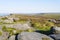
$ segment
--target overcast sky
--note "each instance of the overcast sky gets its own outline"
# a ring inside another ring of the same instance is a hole
[[[60,12],[60,0],[0,0],[0,13],[40,13],[43,12],[41,13],[48,12]]]

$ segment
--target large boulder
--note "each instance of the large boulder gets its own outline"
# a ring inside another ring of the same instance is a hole
[[[5,26],[7,27],[14,28],[20,30],[26,30],[31,28],[30,24],[27,23],[21,24],[22,23],[18,24],[19,23],[15,24],[9,25],[11,24]]]
[[[22,32],[22,33],[18,35],[18,40],[53,40],[53,39],[43,34],[35,32]]]

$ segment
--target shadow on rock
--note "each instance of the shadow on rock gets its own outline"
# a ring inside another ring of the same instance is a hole
[[[40,33],[47,35],[54,34],[55,30],[52,26],[50,29],[51,30],[46,31],[38,30],[34,31]]]

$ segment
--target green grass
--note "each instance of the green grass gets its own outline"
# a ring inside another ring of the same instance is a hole
[[[26,32],[34,32],[34,30],[32,29],[27,29]]]
[[[59,19],[60,18],[60,14],[56,13],[57,14],[51,14],[53,13],[49,14],[46,14],[42,15],[42,16],[55,19]]]
[[[52,22],[47,22],[43,24],[42,24],[39,22],[35,22],[35,24],[34,22],[32,26],[34,26],[32,27],[38,30],[46,31],[50,30],[51,26],[54,25]]]
[[[2,35],[2,31],[0,31],[0,37]]]

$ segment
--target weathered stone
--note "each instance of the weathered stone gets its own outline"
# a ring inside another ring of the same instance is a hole
[[[52,34],[50,35],[49,36],[56,40],[60,40],[60,34]]]
[[[12,36],[7,40],[15,40],[15,35],[14,35]]]
[[[22,32],[22,33],[18,35],[18,40],[53,40],[53,39],[43,34],[35,32]]]
[[[0,30],[2,30],[2,26],[0,26]]]
[[[5,26],[7,27],[14,28],[20,30],[25,30],[31,28],[30,24],[26,23],[22,24],[20,22],[19,24],[15,24],[9,25],[11,24],[7,25]]]
[[[13,20],[9,20],[7,19],[2,22],[4,23],[13,23]]]
[[[56,33],[60,34],[60,27],[55,26],[54,29],[55,29],[55,33]]]
[[[1,36],[0,35],[0,40],[6,40],[8,38],[9,34],[8,32],[3,32]]]

